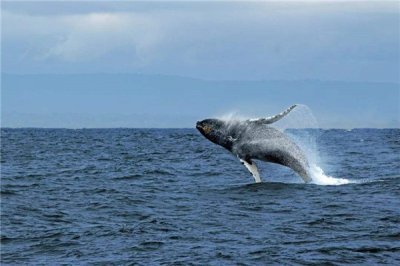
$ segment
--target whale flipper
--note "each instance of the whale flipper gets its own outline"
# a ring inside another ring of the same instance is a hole
[[[256,123],[259,124],[271,124],[278,121],[288,114],[288,113],[294,109],[297,105],[296,104],[291,106],[284,111],[276,115],[269,117],[265,118],[253,119],[247,120],[250,122]]]
[[[241,159],[240,160],[240,161],[250,172],[253,176],[255,180],[256,183],[260,183],[261,181],[259,173],[256,165],[254,161],[248,160],[248,161]]]

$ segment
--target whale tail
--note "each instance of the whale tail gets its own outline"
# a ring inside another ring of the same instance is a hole
[[[251,119],[247,120],[250,122],[260,124],[271,124],[278,121],[284,117],[294,109],[297,105],[298,104],[294,104],[282,112],[276,115],[265,118]]]

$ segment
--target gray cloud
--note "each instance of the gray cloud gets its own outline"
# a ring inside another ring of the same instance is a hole
[[[317,3],[313,2],[297,3],[158,3],[95,3],[54,3],[49,5],[42,3],[8,3],[2,6],[2,37],[3,71],[32,73],[37,72],[127,72],[158,73],[218,79],[322,79],[399,81],[399,14],[397,2],[375,3]]]

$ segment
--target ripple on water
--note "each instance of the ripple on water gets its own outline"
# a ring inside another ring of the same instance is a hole
[[[259,167],[265,183],[255,184],[251,176],[234,158],[218,147],[206,141],[194,130],[99,129],[81,130],[2,129],[1,166],[2,170],[1,185],[1,263],[13,265],[30,264],[115,264],[168,265],[183,264],[215,265],[316,264],[386,264],[397,265],[400,239],[399,185],[400,179],[398,171],[399,130],[324,130],[319,140],[322,151],[330,156],[328,164],[320,164],[325,176],[346,178],[350,183],[342,185],[329,185],[304,184],[290,170],[259,162]],[[362,138],[369,145],[359,144]]]

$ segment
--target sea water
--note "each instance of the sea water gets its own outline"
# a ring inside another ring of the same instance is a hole
[[[252,176],[232,154],[207,140],[193,129],[1,129],[1,265],[42,264],[81,264],[188,265],[229,265],[238,263],[243,265],[348,263],[359,264],[398,264],[400,259],[400,129],[318,130],[316,141],[319,157],[315,175],[324,175],[323,179],[306,185],[290,168],[263,162],[257,162],[263,182],[256,185]],[[305,131],[287,129],[287,134],[303,136]],[[334,182],[325,183],[327,177],[332,177]]]

